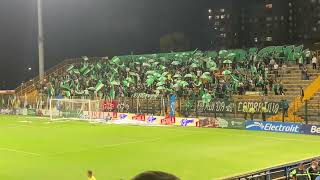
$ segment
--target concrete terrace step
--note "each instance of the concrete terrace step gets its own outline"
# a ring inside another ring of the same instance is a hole
[[[280,81],[283,85],[293,86],[291,85],[308,85],[312,83],[314,81],[312,80],[294,80],[290,81],[284,81],[286,82]]]
[[[281,101],[283,99],[292,100],[298,96],[292,95],[287,95],[283,96],[279,95],[270,94],[267,96],[262,96],[244,95],[240,96],[242,95],[235,95],[234,94],[233,99],[238,100],[246,100],[248,101],[253,100],[251,101],[257,100],[261,101],[263,99],[271,101]]]

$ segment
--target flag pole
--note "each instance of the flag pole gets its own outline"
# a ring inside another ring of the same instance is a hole
[[[42,5],[43,7],[42,0],[37,0],[37,4],[38,20],[38,46],[39,64],[39,74],[40,80],[43,80],[44,76],[44,43],[43,26],[42,8]]]

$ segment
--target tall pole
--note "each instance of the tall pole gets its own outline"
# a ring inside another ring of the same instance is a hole
[[[37,0],[38,19],[38,46],[39,64],[39,74],[40,80],[43,80],[44,74],[44,42],[43,27],[42,10],[42,0]]]

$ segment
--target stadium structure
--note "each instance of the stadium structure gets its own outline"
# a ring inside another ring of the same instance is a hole
[[[319,163],[320,131],[320,82],[319,69],[312,66],[312,58],[319,58],[319,52],[305,49],[303,45],[288,45],[284,46],[269,46],[264,48],[236,49],[203,52],[198,50],[194,51],[108,57],[84,57],[66,60],[46,71],[43,78],[36,77],[18,87],[13,91],[1,91],[0,100],[0,126],[2,136],[0,150],[2,159],[0,177],[16,180],[21,179],[81,179],[81,173],[88,169],[94,169],[100,179],[129,179],[140,172],[150,170],[159,170],[172,173],[183,179],[197,179],[201,180],[214,179],[287,179],[296,178],[297,174],[311,179],[320,176],[319,172],[311,172],[311,164]],[[301,175],[295,171],[300,163],[305,169]],[[25,171],[20,174],[16,172]]]

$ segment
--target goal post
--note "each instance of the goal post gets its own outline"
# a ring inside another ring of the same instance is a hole
[[[90,120],[92,112],[99,112],[100,110],[100,101],[98,100],[82,99],[50,99],[49,107],[50,119],[53,120],[65,119],[86,120]]]

